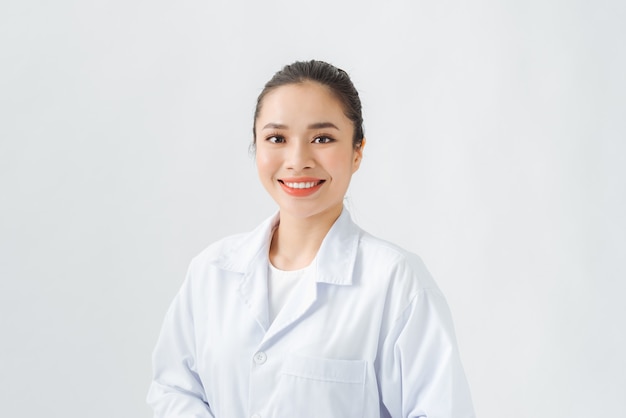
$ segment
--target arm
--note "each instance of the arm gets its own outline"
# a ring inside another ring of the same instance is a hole
[[[412,297],[409,304],[401,313],[385,339],[380,353],[378,369],[381,400],[393,418],[475,418],[469,389],[461,363],[449,309],[443,296],[437,288],[419,289]]]
[[[172,303],[166,315],[158,341],[153,353],[153,379],[146,401],[154,408],[154,418],[214,418],[208,404],[203,386],[196,370],[194,320],[193,315],[189,275],[181,289]]]

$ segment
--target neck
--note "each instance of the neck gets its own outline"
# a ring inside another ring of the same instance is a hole
[[[269,257],[272,264],[276,267],[282,270],[294,270],[303,268],[309,265],[315,257],[325,237],[332,226],[341,213],[342,205],[337,210],[307,218],[299,218],[291,216],[287,213],[280,212],[280,221],[278,226],[273,235],[270,248]]]

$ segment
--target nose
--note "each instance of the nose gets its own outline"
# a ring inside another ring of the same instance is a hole
[[[315,165],[313,153],[311,152],[310,145],[305,141],[292,141],[288,149],[286,159],[286,167],[296,172],[304,170],[308,168],[313,168]]]

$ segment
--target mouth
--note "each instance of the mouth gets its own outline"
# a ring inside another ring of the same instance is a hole
[[[278,181],[281,186],[288,194],[301,197],[310,195],[314,193],[321,188],[321,186],[327,181],[322,179],[307,178],[305,179],[279,179]]]
[[[313,181],[301,182],[289,182],[281,180],[278,180],[280,183],[288,187],[295,189],[308,189],[320,185],[326,181],[324,180]]]

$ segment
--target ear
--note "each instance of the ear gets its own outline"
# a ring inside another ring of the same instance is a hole
[[[363,148],[364,148],[366,144],[366,140],[367,139],[363,138],[361,143],[354,151],[353,168],[352,173],[356,172],[359,168],[363,157]]]

